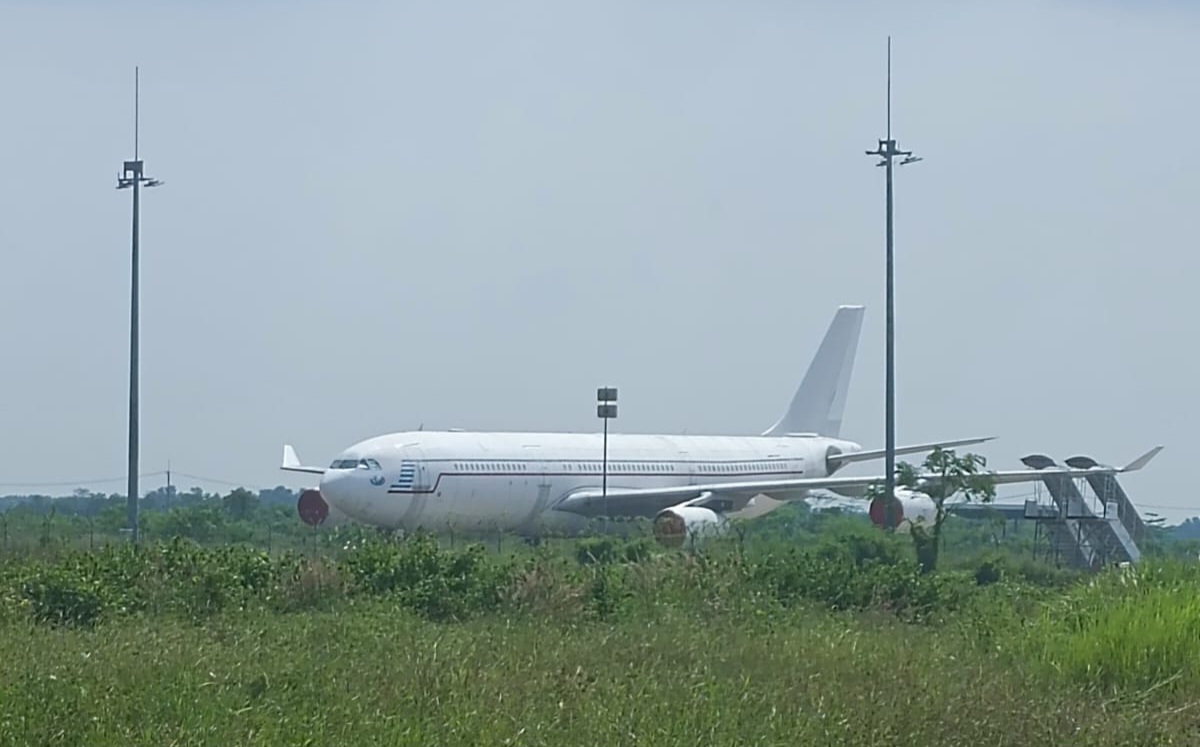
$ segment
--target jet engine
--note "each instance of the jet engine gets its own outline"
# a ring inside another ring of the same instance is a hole
[[[309,488],[302,491],[299,496],[297,503],[297,511],[300,518],[304,523],[310,526],[318,526],[324,523],[329,515],[329,505],[323,498],[318,490]]]
[[[908,532],[914,524],[932,527],[936,517],[936,504],[927,494],[896,486],[895,493],[897,503],[894,507],[893,523],[897,532]],[[885,501],[883,497],[876,497],[871,501],[868,512],[872,522],[878,526],[885,526]]]
[[[708,508],[684,505],[664,509],[655,516],[653,524],[653,532],[656,540],[664,546],[672,548],[682,547],[686,542],[693,548],[704,539],[723,535],[728,528],[728,521],[725,516]]]

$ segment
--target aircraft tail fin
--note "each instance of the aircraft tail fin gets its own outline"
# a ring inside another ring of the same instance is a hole
[[[780,436],[792,433],[813,433],[830,437],[839,437],[848,387],[853,367],[864,314],[864,307],[860,305],[839,307],[814,357],[785,414],[763,436]]]

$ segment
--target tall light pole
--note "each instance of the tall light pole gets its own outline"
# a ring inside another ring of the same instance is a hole
[[[128,457],[127,520],[131,534],[131,541],[136,545],[139,540],[138,514],[139,426],[139,230],[140,188],[143,184],[147,187],[159,186],[163,182],[144,176],[144,164],[139,158],[138,146],[139,128],[139,70],[135,66],[135,109],[134,160],[123,162],[123,174],[118,177],[117,190],[132,187],[131,292],[130,311],[130,367],[129,390]]]
[[[894,263],[893,240],[893,161],[896,156],[903,156],[900,166],[922,160],[912,156],[912,152],[899,150],[891,134],[891,39],[889,35],[887,51],[887,138],[880,141],[877,149],[865,153],[882,158],[876,165],[885,167],[886,177],[886,308],[885,439],[885,499],[884,524],[886,528],[894,528],[895,471],[894,322]]]
[[[606,520],[605,524],[607,528],[608,511],[607,498],[607,448],[608,420],[617,418],[617,389],[613,387],[602,387],[597,389],[597,416],[602,419],[604,424],[603,437],[602,482],[602,508]]]

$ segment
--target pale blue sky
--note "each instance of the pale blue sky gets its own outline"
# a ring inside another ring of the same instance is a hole
[[[926,160],[898,174],[898,440],[999,435],[983,452],[1001,469],[1033,451],[1122,463],[1159,442],[1168,448],[1145,472],[1124,481],[1134,500],[1175,519],[1200,512],[1186,485],[1199,407],[1200,361],[1188,333],[1200,307],[1193,223],[1199,155],[1189,144],[1197,114],[1200,12],[1166,4],[920,2],[916,3],[626,2],[596,3],[4,3],[0,37],[4,153],[0,346],[7,354],[0,370],[0,484],[120,476],[125,473],[129,195],[112,189],[122,160],[131,156],[132,66],[142,66],[142,157],[166,186],[146,195],[143,229],[143,470],[175,469],[255,486],[307,484],[278,471],[281,443],[292,441],[305,461],[324,463],[349,443],[382,432],[418,427],[573,430],[594,428],[594,386],[620,386],[623,431],[760,433],[780,414],[838,303],[869,307],[844,432],[869,448],[883,445],[883,175],[864,154],[883,135],[885,36],[894,35],[895,135]]]

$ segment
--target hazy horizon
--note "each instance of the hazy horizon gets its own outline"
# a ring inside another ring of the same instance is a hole
[[[1189,148],[1200,10],[1169,2],[1086,4],[1064,0],[1046,3],[738,3],[285,4],[5,3],[0,49],[8,108],[0,129],[8,146],[0,240],[9,250],[0,283],[0,343],[11,355],[0,373],[0,493],[57,492],[18,484],[114,479],[77,485],[123,493],[126,453],[130,193],[113,190],[122,162],[132,156],[133,68],[141,66],[141,158],[165,186],[142,193],[141,465],[255,488],[314,484],[279,470],[282,443],[292,443],[306,462],[326,463],[353,441],[405,429],[595,430],[595,387],[620,387],[619,432],[761,433],[782,413],[838,304],[864,304],[867,309],[842,435],[873,449],[883,446],[884,178],[867,152],[884,136],[885,38],[893,35],[893,136],[924,160],[896,173],[898,443],[994,435],[980,450],[994,469],[1016,468],[1030,452],[1124,464],[1159,443],[1167,448],[1144,471],[1121,480],[1136,505],[1177,522],[1200,511],[1182,488],[1200,403],[1194,393],[1200,355],[1174,341],[1200,305],[1190,286],[1200,260],[1186,246],[1199,156]]]

